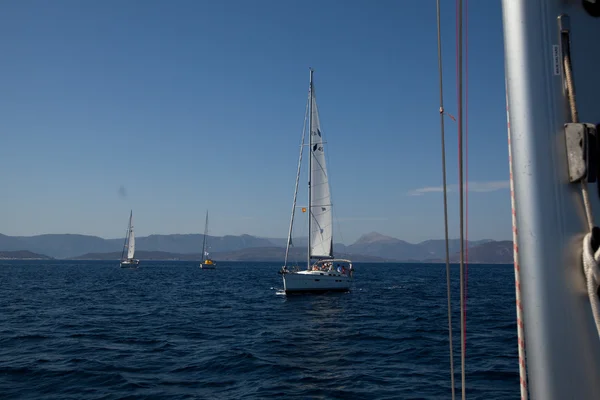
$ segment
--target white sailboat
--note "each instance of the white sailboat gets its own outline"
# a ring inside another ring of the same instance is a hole
[[[135,252],[135,238],[133,226],[132,216],[132,212],[131,210],[129,221],[125,242],[122,252],[120,264],[121,268],[136,268],[139,264],[139,260],[134,258]]]
[[[294,197],[284,264],[280,272],[282,274],[285,293],[344,291],[349,290],[353,272],[352,260],[335,259],[333,255],[333,229],[331,197],[325,158],[324,143],[321,132],[313,82],[313,70],[310,68],[310,77],[308,107],[308,124],[310,133],[308,146],[309,150],[308,168],[309,172],[308,187],[308,207],[301,210],[308,213],[308,243],[307,266],[306,270],[300,270],[297,266],[289,269],[287,265],[290,246],[292,245],[292,234],[298,188],[306,130],[303,130]],[[315,264],[310,263],[312,259],[316,260]]]
[[[208,224],[208,211],[206,212],[205,229],[203,239],[202,256],[203,258],[201,263],[200,264],[200,268],[203,269],[214,269],[216,268],[216,264],[213,260],[209,258],[209,253],[207,250],[207,246]]]

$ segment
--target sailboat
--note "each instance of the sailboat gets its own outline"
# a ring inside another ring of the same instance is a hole
[[[307,212],[308,234],[307,265],[306,270],[301,270],[297,267],[288,268],[288,257],[291,244],[298,189],[305,139],[306,129],[303,129],[292,210],[284,264],[280,272],[283,277],[284,290],[286,294],[294,293],[311,292],[349,291],[353,273],[352,261],[345,259],[335,259],[333,255],[333,229],[331,195],[325,158],[324,147],[313,83],[313,68],[310,73],[308,107],[309,144],[308,175],[308,208],[302,208],[302,212]],[[312,259],[317,260],[313,265]]]
[[[136,268],[139,264],[139,260],[134,258],[135,252],[135,238],[133,226],[132,216],[132,212],[131,210],[127,232],[124,245],[122,252],[120,264],[121,268]]]
[[[214,269],[216,268],[216,264],[213,260],[209,258],[209,253],[207,250],[207,246],[208,224],[208,211],[206,212],[205,229],[203,239],[202,256],[203,258],[201,263],[200,264],[200,268],[203,269]]]

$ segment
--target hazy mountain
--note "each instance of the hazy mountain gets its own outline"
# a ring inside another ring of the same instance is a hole
[[[285,248],[279,247],[271,247],[267,248],[249,248],[226,253],[215,253],[210,255],[216,260],[229,261],[264,261],[283,262],[285,257]],[[306,247],[299,248],[295,247],[290,249],[288,259],[291,264],[302,265],[306,265]],[[340,254],[336,254],[336,258],[350,258],[355,262],[378,262],[391,261],[380,257],[359,255]]]
[[[124,242],[124,238],[106,239],[94,236],[71,234],[50,234],[27,237],[13,237],[0,234],[0,251],[13,251],[26,250],[56,258],[72,258],[92,254],[103,257],[105,253],[114,253],[119,255],[110,259],[119,259]],[[339,243],[334,244],[334,254],[338,257],[350,256],[354,259],[409,261],[443,260],[445,256],[445,247],[444,240],[429,240],[414,244],[392,237],[372,232],[360,237],[354,244],[346,245]],[[225,259],[241,259],[246,255],[251,260],[256,260],[259,255],[268,258],[262,261],[273,259],[282,260],[279,254],[283,252],[286,242],[286,238],[262,238],[249,235],[227,235],[220,237],[208,236],[209,251],[216,260],[220,254]],[[169,253],[180,259],[200,259],[194,256],[201,252],[203,234],[173,234],[171,235],[153,235],[136,238],[136,256],[146,251]],[[292,252],[302,260],[306,253],[307,238],[294,238]],[[497,253],[500,249],[493,247],[492,243],[501,243],[488,240],[468,242],[469,248],[490,243],[489,247],[484,247],[479,252],[493,251]],[[460,240],[453,239],[448,242],[452,254],[459,250]],[[171,257],[167,254],[147,257]],[[474,256],[480,253],[469,253]]]
[[[474,247],[470,248],[468,252],[468,259],[469,263],[476,263],[493,264],[497,263],[504,264],[512,264],[514,259],[513,257],[514,253],[512,241],[494,241],[490,242],[487,242]],[[453,262],[460,262],[460,252],[451,256],[450,261]]]
[[[308,237],[300,237],[296,238],[293,238],[293,247],[298,248],[306,249],[308,245]],[[271,242],[273,246],[277,247],[281,247],[285,248],[287,240],[287,238],[264,238]],[[338,253],[347,253],[347,246],[341,243],[334,243],[334,252],[337,256]]]
[[[371,233],[361,236],[355,243],[345,248],[345,251],[351,254],[356,253],[367,255],[376,255],[380,257],[402,261],[413,260],[419,260],[445,258],[445,240],[429,240],[415,244],[374,232]],[[460,250],[460,239],[453,239],[449,241],[450,254]],[[472,247],[484,243],[490,242],[490,240],[481,240],[479,241],[465,241],[465,246]]]
[[[293,239],[293,243],[294,247],[302,248],[306,248],[308,244],[308,237],[294,237]],[[273,246],[280,247],[284,247],[286,246],[287,238],[265,238],[265,240],[268,240]]]
[[[68,234],[49,234],[26,237],[13,237],[0,234],[0,251],[12,251],[26,249],[33,252],[45,254],[57,258],[69,258],[88,253],[98,253],[121,252],[124,244],[124,238],[114,239],[105,239],[95,236]],[[203,234],[174,234],[172,235],[152,235],[145,237],[136,237],[136,250],[158,251],[185,254],[190,253],[201,253]],[[273,245],[269,240],[255,237],[250,235],[214,237],[209,235],[208,240],[209,250],[213,252],[218,251],[230,251],[253,247],[269,247]]]
[[[200,260],[200,254],[182,254],[159,251],[136,251],[135,258],[142,260],[182,260],[191,261]],[[109,252],[107,253],[87,253],[76,257],[72,257],[69,259],[78,260],[115,260],[117,263],[121,257],[121,252]]]
[[[211,258],[218,262],[223,261],[262,261],[283,262],[285,257],[285,249],[281,247],[262,247],[260,248],[249,248],[228,252],[223,252],[211,253]],[[136,251],[136,258],[143,260],[172,260],[201,261],[201,254],[182,254],[158,251]],[[110,252],[108,253],[89,253],[79,256],[70,258],[78,260],[113,260],[118,261],[121,256],[121,252]],[[306,254],[305,249],[292,249],[289,256],[289,261],[294,264],[305,265],[306,261]],[[378,257],[353,255],[352,260],[356,262],[382,262],[387,260]],[[341,259],[349,255],[339,255]]]
[[[466,254],[468,263],[473,264],[513,264],[513,241],[486,241],[483,243],[469,248]],[[450,263],[460,263],[460,251],[459,251],[450,255]],[[431,263],[445,263],[445,256],[439,258],[422,260],[422,262]]]
[[[415,259],[421,259],[423,251],[418,246],[399,239],[384,235],[374,232],[362,236],[353,244],[346,247],[346,251],[351,254],[358,253],[368,255],[375,255],[386,258],[398,260]]]
[[[468,256],[469,263],[498,264],[509,264],[513,262],[513,248],[512,241],[490,241],[486,240],[483,244],[475,245],[469,249]],[[218,262],[223,261],[260,261],[283,262],[285,254],[285,248],[272,246],[270,247],[260,247],[248,248],[227,252],[221,252],[211,253],[211,257]],[[143,260],[177,260],[198,261],[202,258],[200,254],[182,254],[158,251],[140,251],[136,253],[136,258]],[[404,258],[400,260],[367,255],[337,253],[336,258],[349,258],[356,262],[396,262],[400,261],[411,262],[421,262],[440,263],[444,262],[444,257],[424,259],[416,259]],[[90,253],[72,258],[83,260],[119,260],[121,253],[116,251],[111,253]],[[291,264],[304,265],[306,261],[306,248],[291,248],[288,259]],[[450,258],[451,263],[458,263],[460,259],[459,253],[453,253]]]
[[[17,259],[28,260],[26,259],[35,260],[42,260],[51,259],[50,257],[43,255],[24,250],[20,250],[16,251],[0,251],[0,259]]]
[[[445,258],[445,240],[441,239],[442,240],[430,240],[424,241],[418,244],[422,248],[429,254],[427,257],[431,257],[434,255],[440,255]],[[449,253],[453,254],[460,251],[460,239],[449,239]],[[465,241],[465,249],[468,242],[468,248],[474,247],[484,243],[492,242],[494,241],[487,239],[482,240],[474,241]]]
[[[173,234],[169,235],[152,235],[145,237],[136,238],[136,249],[177,253],[201,253],[202,249],[203,238],[203,234]],[[207,238],[210,252],[224,252],[247,248],[260,247],[268,247],[274,245],[269,240],[249,235],[243,235],[237,236],[229,235],[218,237],[208,235]]]
[[[98,252],[119,251],[123,245],[123,240],[108,240],[93,236],[73,234],[45,234],[27,237],[13,237],[4,235],[0,235],[0,251],[28,250],[33,252],[47,255],[51,257],[60,258],[64,258],[88,252]]]

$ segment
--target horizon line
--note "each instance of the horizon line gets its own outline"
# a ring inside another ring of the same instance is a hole
[[[122,240],[124,237],[103,237],[98,235],[81,233],[42,233],[30,235],[15,235],[5,234],[0,232],[0,236],[3,236],[17,238],[28,238],[40,236],[59,235],[67,235],[93,237],[105,240]],[[249,236],[260,239],[273,240],[271,239],[286,240],[286,237],[272,237],[247,234],[240,234],[210,235],[210,234],[206,236],[217,238],[222,238],[226,236],[240,237],[241,236]],[[135,237],[138,239],[153,236],[175,236],[198,235],[202,237],[203,233],[151,233],[153,234]],[[422,240],[418,242],[412,242],[392,236],[380,234],[381,236],[385,236],[394,239],[403,241],[412,244],[420,244],[427,241],[436,240],[444,241],[444,238],[431,238]],[[482,238],[478,239],[468,239],[467,242],[488,241],[512,241],[512,238],[502,239],[497,239]],[[351,244],[355,243],[369,233],[364,233]],[[307,236],[300,236],[295,238],[296,240],[301,239],[307,239]],[[448,241],[461,240],[458,238],[449,238]],[[347,246],[347,244],[340,242],[334,242],[334,244],[341,244]],[[376,232],[368,232],[371,233],[380,233]]]

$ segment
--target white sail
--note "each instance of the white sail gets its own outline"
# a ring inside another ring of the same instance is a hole
[[[311,186],[310,205],[310,223],[311,227],[310,232],[310,256],[318,258],[321,257],[332,257],[333,249],[332,237],[333,231],[331,201],[330,189],[328,179],[324,149],[324,144],[320,127],[318,111],[313,87],[311,90],[312,95],[311,104],[311,108],[312,116],[311,120],[310,151],[311,161],[310,182]]]
[[[132,219],[132,215],[130,216],[129,233],[127,259],[132,259],[134,258],[135,248],[135,238]]]

